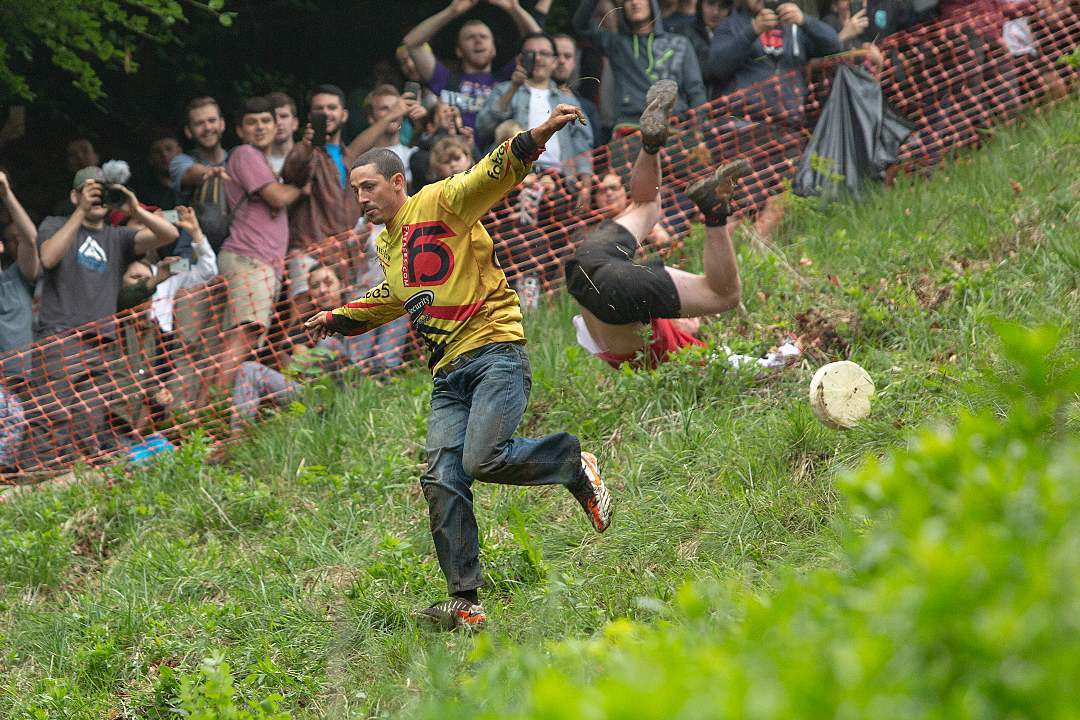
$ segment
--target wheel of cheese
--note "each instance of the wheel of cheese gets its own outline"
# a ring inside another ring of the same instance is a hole
[[[858,364],[848,361],[841,361],[825,365],[816,372],[810,384],[810,402],[815,416],[826,426],[836,429],[845,429],[850,428],[869,415],[871,406],[870,402],[875,390],[874,382],[867,372]]]

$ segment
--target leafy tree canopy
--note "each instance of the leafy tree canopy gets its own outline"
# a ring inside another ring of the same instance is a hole
[[[227,27],[233,23],[235,13],[225,11],[225,0],[5,0],[0,5],[0,97],[34,100],[40,89],[31,82],[29,70],[37,58],[47,54],[52,64],[71,76],[73,85],[93,101],[104,97],[105,91],[100,73],[104,69],[119,69],[128,74],[138,70],[137,50],[146,43],[164,45],[177,42],[176,28],[188,25],[195,19],[211,19]]]

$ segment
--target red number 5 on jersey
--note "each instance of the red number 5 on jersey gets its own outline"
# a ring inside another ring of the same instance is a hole
[[[404,226],[402,230],[403,241],[402,252],[402,263],[403,283],[405,287],[434,286],[443,284],[454,269],[454,257],[450,247],[441,240],[455,235],[443,221],[433,221]]]

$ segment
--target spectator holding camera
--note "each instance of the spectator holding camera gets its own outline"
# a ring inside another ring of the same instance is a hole
[[[0,170],[0,355],[27,346],[32,340],[32,296],[40,269],[40,265],[34,242],[36,235],[35,226],[14,193],[6,173]],[[8,371],[5,364],[4,375]]]
[[[405,168],[406,185],[412,190],[414,178],[410,165],[410,159],[417,148],[404,145],[400,140],[400,131],[405,118],[410,117],[418,125],[426,118],[427,113],[412,94],[402,95],[393,85],[383,84],[374,88],[365,99],[364,106],[369,122],[369,128],[351,142],[350,151],[355,157],[375,148],[387,148],[400,158]]]
[[[289,250],[305,252],[329,237],[352,228],[361,214],[355,195],[346,187],[347,169],[353,158],[352,148],[342,144],[342,129],[348,119],[344,92],[333,84],[321,84],[308,95],[309,121],[303,139],[294,145],[282,167],[282,180],[298,187],[310,186],[310,193],[300,197],[289,209]],[[299,277],[290,273],[293,290],[306,289],[306,273]]]
[[[122,275],[134,257],[175,241],[179,235],[178,230],[163,218],[144,209],[132,191],[119,184],[104,188],[102,170],[96,166],[81,169],[75,176],[71,198],[76,210],[68,217],[47,217],[37,230],[37,244],[44,280],[40,313],[40,336],[52,335],[113,314],[116,310]],[[110,191],[110,202],[122,203],[127,214],[143,226],[141,230],[107,225],[105,221],[110,209],[106,203],[106,191]]]
[[[108,401],[117,394],[108,369],[119,357],[115,324],[106,319],[116,312],[122,276],[132,259],[177,240],[179,233],[171,223],[143,208],[132,191],[121,185],[105,186],[102,168],[88,166],[76,173],[70,198],[76,209],[69,217],[47,217],[37,231],[38,252],[43,272],[39,336],[53,335],[99,320],[94,326],[54,340],[43,347],[42,368],[34,374],[48,381],[37,385],[38,391],[48,393],[43,405],[54,446],[81,453],[87,457],[116,448],[117,438],[109,432],[107,419]],[[105,224],[110,205],[122,208],[142,229]]]
[[[474,141],[475,133],[473,129],[462,124],[459,109],[438,101],[432,108],[424,124],[420,126],[422,131],[416,139],[416,150],[410,157],[409,166],[413,179],[413,192],[417,192],[425,185],[471,167],[471,162],[465,168],[449,169],[458,165],[449,156],[475,158],[476,150]],[[439,154],[434,151],[439,147],[444,148]]]
[[[582,0],[573,18],[573,27],[579,38],[599,46],[611,65],[617,101],[614,126],[617,135],[628,134],[637,128],[638,120],[646,104],[645,100],[648,89],[659,80],[669,79],[678,82],[678,95],[673,111],[679,113],[706,102],[707,98],[700,68],[692,46],[684,36],[667,31],[657,0],[625,0],[618,15],[618,31],[612,31],[593,23],[592,18],[598,0]]]
[[[822,20],[836,31],[845,49],[857,49],[869,43],[878,41],[910,25],[910,8],[905,0],[832,0],[829,13],[823,15]]]
[[[491,68],[497,52],[491,28],[476,18],[465,22],[458,32],[456,54],[460,64],[460,72],[453,72],[435,57],[429,43],[442,29],[477,6],[480,0],[453,0],[446,8],[423,21],[407,34],[402,41],[411,55],[420,76],[442,101],[459,108],[464,124],[475,129],[477,115],[497,82]],[[485,0],[489,4],[505,11],[512,17],[522,35],[539,32],[541,28],[533,17],[522,8],[518,0]]]
[[[536,127],[560,104],[577,105],[576,97],[559,89],[552,76],[556,61],[556,43],[550,36],[543,33],[527,35],[523,43],[517,66],[510,81],[497,84],[478,115],[477,128],[481,136],[494,136],[497,125],[512,118],[525,127]],[[576,174],[587,196],[591,187],[592,163],[592,129],[584,123],[568,124],[549,139],[534,165],[540,170],[553,169],[565,174]]]
[[[765,111],[771,119],[785,121],[790,127],[801,128],[805,122],[803,106],[808,90],[803,68],[812,59],[842,52],[843,46],[837,32],[823,22],[806,14],[796,3],[771,0],[736,0],[733,12],[716,30],[710,51],[706,74],[718,81],[722,95],[782,76],[779,88],[764,88]]]

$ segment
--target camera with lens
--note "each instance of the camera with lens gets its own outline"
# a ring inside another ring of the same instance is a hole
[[[104,190],[102,197],[103,204],[114,209],[121,209],[128,203],[128,197],[121,188],[114,186],[125,186],[130,179],[131,175],[130,167],[126,161],[118,160],[110,160],[103,164],[102,171]]]

